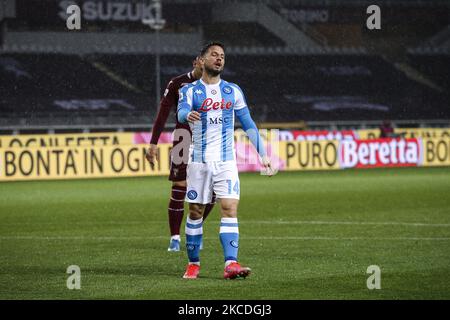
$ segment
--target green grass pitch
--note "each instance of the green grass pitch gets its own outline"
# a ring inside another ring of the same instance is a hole
[[[204,249],[201,253],[202,265],[201,278],[197,280],[181,279],[186,263],[185,250],[177,253],[167,252],[168,240],[167,206],[170,184],[166,177],[38,182],[0,183],[0,299],[450,299],[450,168],[408,168],[404,169],[381,169],[326,172],[284,172],[270,178],[253,174],[241,174],[241,200],[239,212],[240,234],[240,261],[253,269],[252,275],[244,280],[222,280],[223,256],[218,236],[219,224],[219,208],[215,208],[204,224]],[[81,270],[81,290],[69,290],[66,286],[68,265],[78,265]],[[381,270],[381,289],[369,290],[366,285],[369,265],[378,265]]]

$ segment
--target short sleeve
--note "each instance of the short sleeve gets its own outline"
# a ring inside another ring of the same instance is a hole
[[[178,93],[179,95],[178,106],[178,110],[187,108],[192,109],[192,86],[186,85],[181,88]]]
[[[239,110],[244,108],[247,107],[247,103],[246,102],[245,97],[241,89],[238,85],[233,84],[234,93],[235,97],[235,101],[234,108],[235,110]]]

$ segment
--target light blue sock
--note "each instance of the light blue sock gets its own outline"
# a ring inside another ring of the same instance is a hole
[[[222,218],[220,226],[220,240],[223,248],[224,256],[224,260],[227,265],[231,262],[237,262],[238,252],[239,235],[238,222],[237,218]]]
[[[203,231],[202,225],[203,225],[203,218],[196,220],[191,220],[188,216],[186,223],[185,231],[186,237],[186,246],[189,263],[200,264],[200,259],[199,255],[200,251],[200,244],[202,243]]]

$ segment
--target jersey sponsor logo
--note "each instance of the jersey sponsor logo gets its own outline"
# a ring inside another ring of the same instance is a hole
[[[215,101],[217,102],[213,102],[213,99],[209,98],[208,98],[204,100],[200,108],[199,107],[199,112],[206,112],[212,110],[218,110],[231,109],[233,104],[231,103],[233,102],[226,102],[226,104],[224,99],[221,100],[221,102]]]
[[[209,124],[221,124],[226,123],[224,124],[230,123],[231,119],[228,117],[223,118],[221,117],[216,117],[214,118],[209,118]]]
[[[226,87],[222,87],[224,88],[222,89],[225,94],[230,94],[232,91],[231,87],[227,86],[224,86]]]
[[[194,190],[190,190],[187,194],[187,195],[190,200],[194,200],[196,199],[198,195],[196,191]]]

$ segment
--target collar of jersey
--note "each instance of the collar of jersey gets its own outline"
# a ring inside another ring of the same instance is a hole
[[[220,85],[222,81],[222,79],[220,79],[220,81],[218,83],[214,84],[209,84],[205,83],[202,79],[199,79],[200,83],[201,83],[205,86],[220,86]]]

